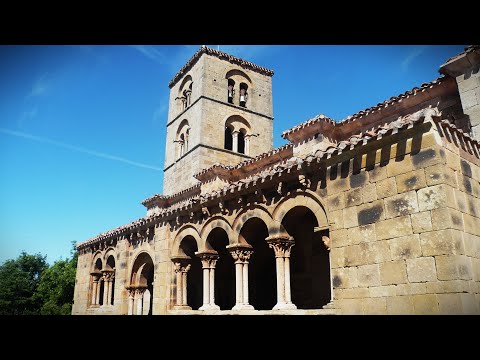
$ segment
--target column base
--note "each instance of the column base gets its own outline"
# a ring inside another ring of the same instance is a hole
[[[220,307],[218,305],[214,304],[207,304],[203,305],[198,309],[203,311],[208,310],[220,310]]]
[[[293,310],[297,309],[296,305],[292,303],[277,303],[273,308],[272,310]]]
[[[190,306],[186,305],[175,305],[173,308],[173,310],[192,310],[192,308]]]
[[[236,304],[232,309],[233,311],[250,310],[255,310],[255,309],[252,305],[248,304]]]

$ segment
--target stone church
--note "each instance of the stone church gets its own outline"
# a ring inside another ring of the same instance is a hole
[[[472,46],[444,63],[439,70],[441,77],[338,121],[321,114],[283,132],[282,137],[290,142],[273,149],[272,71],[226,53],[202,46],[171,80],[165,158],[163,194],[154,195],[141,203],[147,208],[145,217],[106,232],[77,245],[79,256],[72,314],[122,314],[127,315],[190,314],[480,314],[480,46]]]

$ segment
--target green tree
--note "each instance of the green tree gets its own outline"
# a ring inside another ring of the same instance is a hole
[[[38,314],[42,304],[40,299],[35,296],[39,284],[41,279],[41,274],[49,267],[46,261],[46,257],[40,254],[30,255],[23,251],[17,259],[5,261],[0,267],[0,314],[5,315],[10,314],[14,315],[21,314]]]
[[[41,278],[36,297],[41,300],[42,305],[40,311],[41,315],[67,315],[71,314],[74,292],[75,280],[78,255],[75,248],[75,242],[72,242],[73,248],[71,254],[73,258],[56,261],[52,266],[44,271]]]

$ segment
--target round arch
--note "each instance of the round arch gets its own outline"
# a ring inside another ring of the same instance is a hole
[[[181,96],[184,89],[191,85],[189,84],[193,82],[192,76],[188,74],[188,75],[185,76],[180,85],[178,89],[180,90],[178,92],[180,96]]]
[[[91,269],[91,271],[93,271],[97,268],[96,264],[99,259],[101,263],[99,270],[101,270],[102,269],[105,262],[103,258],[102,253],[100,250],[97,250],[94,254],[92,258]]]
[[[243,130],[245,136],[251,134],[251,126],[249,121],[243,116],[239,114],[231,114],[227,116],[223,119],[225,126],[225,127],[229,127],[232,131],[241,131]]]
[[[243,81],[243,82],[247,82],[250,87],[253,83],[250,77],[243,71],[238,69],[233,68],[226,72],[225,79],[232,79],[238,84]]]
[[[281,228],[281,224],[283,219],[287,212],[297,206],[303,206],[311,210],[316,218],[319,227],[324,227],[328,226],[328,220],[324,205],[317,195],[313,192],[309,190],[302,191],[297,191],[287,197],[280,202],[275,208],[273,212],[273,218],[275,225]]]
[[[134,259],[130,265],[128,273],[129,275],[129,281],[131,284],[132,274],[135,269],[136,271],[135,266],[137,265],[137,261],[143,256],[148,255],[148,256],[152,262],[153,266],[155,266],[154,265],[153,261],[154,257],[150,252],[144,249],[140,250],[133,258]],[[130,285],[134,285],[136,284],[132,284]],[[140,267],[139,265],[138,268]]]
[[[234,244],[233,234],[232,228],[229,222],[225,218],[217,216],[209,220],[202,228],[200,232],[200,236],[202,243],[200,248],[199,246],[199,251],[213,250],[207,241],[207,237],[212,230],[218,227],[224,229],[227,234],[229,240],[229,244]]]
[[[195,240],[197,244],[198,249],[201,249],[202,243],[200,235],[195,227],[191,225],[185,225],[179,229],[172,245],[171,252],[172,256],[176,256],[185,255],[183,251],[180,246],[183,239],[187,236],[192,236]]]
[[[266,225],[270,236],[272,227],[273,229],[274,222],[273,218],[267,209],[259,205],[256,205],[251,207],[244,209],[238,214],[233,223],[232,228],[234,232],[237,236],[236,243],[241,243],[240,238],[240,232],[243,226],[249,219],[254,218],[258,218],[262,220]]]

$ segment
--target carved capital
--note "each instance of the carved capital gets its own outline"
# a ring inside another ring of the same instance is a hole
[[[235,262],[236,263],[248,263],[250,257],[253,252],[252,247],[249,245],[231,245],[227,246],[227,248],[228,252],[229,251]]]
[[[275,257],[279,257],[283,258],[286,257],[290,257],[291,249],[295,244],[293,237],[285,234],[283,235],[277,235],[268,237],[264,240],[269,244],[269,247],[273,249],[275,253]]]
[[[188,272],[191,267],[190,262],[191,264],[191,258],[187,256],[178,256],[176,257],[171,258],[171,259],[174,264],[174,270],[176,273],[183,272]]]
[[[202,268],[207,268],[214,269],[219,258],[219,256],[217,252],[213,251],[208,251],[204,252],[197,252],[196,254],[201,260],[202,264]]]

